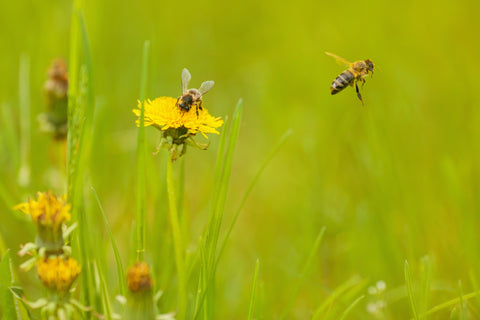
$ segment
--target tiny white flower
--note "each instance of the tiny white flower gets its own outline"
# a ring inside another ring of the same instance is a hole
[[[377,281],[376,286],[376,287],[378,290],[380,292],[384,291],[386,288],[386,283],[382,280],[379,281]]]

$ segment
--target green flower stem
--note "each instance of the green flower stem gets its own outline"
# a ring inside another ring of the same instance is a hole
[[[178,281],[178,310],[177,319],[183,319],[185,318],[187,303],[187,298],[184,260],[182,239],[180,226],[177,205],[176,191],[177,189],[174,176],[174,164],[175,152],[170,152],[169,160],[167,164],[167,186],[169,206],[169,216],[171,225],[174,247]]]

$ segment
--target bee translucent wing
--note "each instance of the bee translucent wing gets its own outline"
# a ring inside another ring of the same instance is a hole
[[[338,63],[348,65],[346,66],[350,66],[352,63],[347,60],[336,55],[328,52],[324,52],[328,55],[335,58],[336,59]]]
[[[191,75],[189,71],[185,68],[182,71],[182,93],[184,94],[186,93],[188,89],[188,85],[191,79]]]
[[[202,95],[208,92],[214,85],[214,81],[206,81],[202,83],[200,88],[199,89],[200,94]]]

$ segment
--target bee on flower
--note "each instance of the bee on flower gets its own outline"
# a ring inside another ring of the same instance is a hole
[[[206,149],[208,145],[199,144],[193,138],[197,133],[201,133],[204,137],[208,139],[207,134],[211,133],[220,134],[217,130],[223,123],[222,119],[218,117],[213,117],[203,105],[201,98],[204,93],[213,86],[213,81],[207,81],[205,87],[202,91],[194,89],[187,89],[188,82],[184,70],[184,75],[182,80],[183,94],[180,98],[166,97],[160,97],[153,100],[139,101],[138,108],[133,110],[134,114],[139,117],[136,121],[137,126],[140,126],[140,119],[143,108],[144,112],[144,126],[153,126],[160,130],[162,134],[162,139],[159,148],[164,147],[174,154],[173,160],[185,154],[186,149],[186,144],[202,149]],[[190,91],[195,90],[195,95]]]

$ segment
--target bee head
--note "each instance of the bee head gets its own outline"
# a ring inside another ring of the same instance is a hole
[[[369,59],[365,60],[365,62],[367,66],[367,70],[372,72],[373,74],[374,65],[373,61]]]

